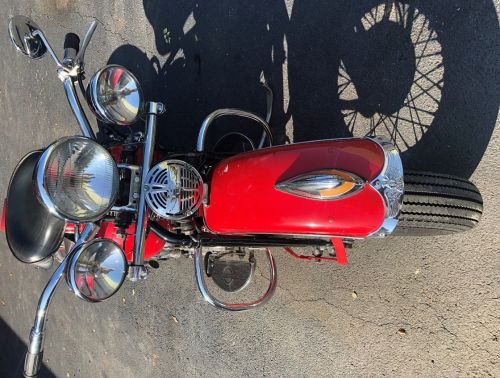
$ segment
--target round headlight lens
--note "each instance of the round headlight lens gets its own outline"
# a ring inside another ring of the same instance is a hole
[[[127,270],[127,263],[126,258],[121,248],[115,243],[109,240],[101,239],[95,239],[90,242],[82,245],[73,255],[68,265],[67,276],[67,283],[77,296],[91,302],[99,302],[104,300],[116,293],[121,286],[125,278]]]
[[[90,81],[87,93],[88,100],[90,105],[98,117],[103,121],[107,123],[115,123],[121,125],[128,125],[134,123],[139,116],[142,109],[143,98],[141,89],[139,83],[133,74],[122,66],[114,65],[109,65],[97,72]]]
[[[84,137],[62,138],[49,147],[42,155],[39,161],[36,174],[36,182],[41,202],[55,215],[63,219],[75,222],[85,222],[97,220],[107,213],[114,204],[119,189],[119,176],[116,164],[107,150],[97,143]]]

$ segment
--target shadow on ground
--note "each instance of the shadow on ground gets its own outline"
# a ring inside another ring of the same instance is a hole
[[[134,72],[143,84],[146,98],[166,103],[168,110],[160,122],[158,141],[169,150],[192,150],[199,126],[206,115],[220,107],[238,107],[261,114],[265,113],[265,93],[259,82],[262,73],[275,92],[275,104],[271,123],[276,143],[351,136],[382,135],[392,140],[399,148],[407,167],[453,174],[467,178],[473,173],[486,149],[496,121],[499,99],[499,69],[497,63],[500,47],[496,42],[500,36],[495,9],[491,1],[426,2],[422,1],[310,1],[296,0],[292,3],[257,1],[236,4],[226,0],[208,4],[196,1],[144,0],[144,11],[154,30],[158,56],[149,57],[137,47],[125,44],[113,52],[108,62],[124,65]]]
[[[27,347],[27,346],[0,317],[0,340],[2,340],[2,346],[0,356],[0,376],[5,377],[10,377],[15,378],[23,376],[23,371],[24,357]],[[54,374],[42,363],[39,378],[56,378]]]

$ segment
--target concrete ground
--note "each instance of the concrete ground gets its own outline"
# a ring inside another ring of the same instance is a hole
[[[11,48],[6,31],[9,16],[22,13],[36,20],[59,53],[65,32],[74,31],[81,35],[94,16],[100,25],[86,55],[88,76],[109,61],[126,65],[143,81],[146,96],[165,102],[169,110],[160,123],[159,142],[171,149],[192,148],[198,127],[204,116],[217,107],[241,107],[261,113],[265,108],[264,95],[257,82],[262,71],[275,91],[276,101],[271,123],[278,143],[362,133],[375,122],[376,132],[391,137],[401,150],[406,166],[455,174],[471,179],[483,193],[484,215],[478,227],[467,233],[441,237],[380,239],[358,242],[348,251],[349,265],[299,263],[276,251],[280,282],[273,300],[262,309],[244,313],[224,313],[204,303],[195,289],[192,261],[182,259],[165,263],[145,281],[135,285],[126,282],[119,293],[102,304],[88,304],[77,299],[61,284],[51,306],[42,377],[284,376],[500,376],[499,233],[500,134],[498,130],[499,72],[499,1],[420,2],[344,1],[327,2],[291,1],[204,4],[193,1],[102,2],[57,0],[17,1],[1,0],[0,56],[1,164],[0,192],[5,195],[11,171],[26,152],[43,147],[59,137],[79,132],[49,58],[31,62]],[[51,273],[16,262],[0,236],[0,376],[20,377],[24,352],[39,295]],[[265,286],[265,279],[259,276],[256,284]]]

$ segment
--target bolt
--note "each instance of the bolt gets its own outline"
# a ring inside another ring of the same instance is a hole
[[[165,112],[165,105],[161,103],[157,103],[157,108],[158,114],[161,114]]]
[[[321,257],[323,255],[323,251],[319,248],[315,248],[313,252],[313,255],[316,257]]]

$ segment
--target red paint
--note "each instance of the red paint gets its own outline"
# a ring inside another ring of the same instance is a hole
[[[5,199],[3,205],[1,217],[0,226],[0,232],[4,232],[5,233],[6,214],[7,208],[7,199]]]
[[[336,257],[338,264],[342,265],[346,265],[347,263],[347,257],[345,247],[343,242],[342,239],[338,238],[332,238],[331,241],[334,247]]]
[[[285,247],[284,249],[289,255],[298,260],[305,261],[314,261],[319,262],[323,261],[330,262],[336,262],[340,265],[347,265],[347,258],[346,254],[345,247],[341,238],[332,238],[331,240],[334,247],[336,256],[334,257],[326,257],[306,256],[298,254],[289,247]]]
[[[127,258],[128,262],[132,262],[133,249],[135,228],[135,224],[130,225],[125,231],[125,235],[118,235],[117,232],[118,228],[112,223],[108,222],[102,222],[97,236],[103,238],[111,240],[117,243],[124,251]],[[162,239],[158,237],[155,233],[149,232],[146,237],[144,252],[144,258],[146,261],[157,255],[162,249],[165,243]]]
[[[107,222],[102,222],[97,236],[115,241],[124,251],[129,263],[132,262],[135,228],[135,224],[131,224],[125,231],[125,235],[124,236],[116,234],[118,229],[113,223]],[[144,249],[144,258],[146,261],[157,255],[163,248],[165,242],[154,233],[153,232],[149,232],[146,237]],[[121,163],[121,156],[124,149],[123,145],[114,145],[108,149],[116,163]],[[143,147],[141,146],[135,151],[135,158],[137,162],[141,162],[143,158]],[[153,155],[153,161],[161,160],[162,156],[160,152],[155,151]],[[170,223],[166,221],[159,221],[165,228],[169,229]]]
[[[108,150],[111,155],[116,163],[120,163],[121,159],[121,155],[124,148],[123,145],[113,145],[115,146],[111,146]]]
[[[355,195],[340,200],[328,201],[313,200],[277,191],[274,187],[276,183],[310,171],[331,168],[349,171],[369,181],[373,180],[384,166],[384,155],[382,149],[375,142],[365,139],[347,139],[304,143],[268,148],[234,156],[219,163],[214,167],[210,179],[209,205],[204,207],[205,224],[212,232],[222,234],[299,234],[353,237],[364,237],[378,229],[384,220],[384,204],[382,198],[374,188],[367,185]]]

